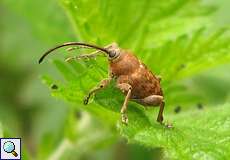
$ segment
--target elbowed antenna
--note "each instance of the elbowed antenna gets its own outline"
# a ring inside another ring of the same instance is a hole
[[[81,46],[85,46],[99,50],[100,50],[108,54],[109,54],[109,51],[107,49],[100,47],[99,47],[95,45],[85,43],[77,42],[69,42],[62,44],[50,49],[42,55],[42,56],[39,60],[39,64],[43,61],[46,56],[55,50],[66,46],[74,46],[72,45]]]

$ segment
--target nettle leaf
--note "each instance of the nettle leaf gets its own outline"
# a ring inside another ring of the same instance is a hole
[[[58,89],[51,90],[53,95],[75,104],[76,107],[83,108],[92,114],[98,117],[101,121],[110,125],[118,124],[116,125],[121,135],[127,138],[129,143],[137,143],[149,147],[162,147],[165,151],[165,156],[176,158],[194,159],[199,158],[204,159],[208,158],[219,159],[227,158],[229,155],[228,141],[230,137],[228,133],[230,126],[230,119],[228,118],[229,104],[223,106],[219,106],[215,108],[208,108],[204,110],[190,111],[183,112],[179,114],[173,114],[169,112],[165,112],[165,120],[173,123],[174,127],[173,129],[166,128],[162,126],[155,121],[157,114],[159,108],[153,108],[145,109],[141,106],[133,102],[130,102],[128,107],[129,125],[124,125],[120,123],[120,111],[124,98],[122,94],[115,86],[115,82],[113,82],[106,88],[96,94],[93,101],[87,106],[82,106],[82,100],[84,96],[90,88],[91,86],[95,85],[95,80],[91,77],[96,74],[99,78],[99,73],[95,73],[95,68],[89,68],[85,67],[86,72],[85,76],[81,75],[73,81],[70,81],[66,84],[56,82],[48,77],[43,77],[44,80],[49,86],[53,84],[58,85]],[[64,62],[59,61],[62,67]],[[72,70],[71,66],[66,71]],[[222,151],[226,151],[223,154]]]
[[[204,33],[204,28],[201,28],[194,33],[190,35],[183,35],[179,37],[174,41],[169,41],[160,47],[158,47],[153,50],[146,51],[146,56],[144,60],[149,67],[153,69],[157,73],[158,73],[162,76],[165,83],[179,80],[193,75],[198,73],[202,71],[221,64],[229,62],[230,58],[229,47],[230,49],[230,44],[228,43],[230,39],[229,34],[229,30],[225,28],[217,30],[215,33],[210,34]]]
[[[120,123],[120,109],[122,105],[124,97],[119,90],[115,88],[113,83],[103,90],[96,94],[94,100],[87,106],[81,105],[84,92],[80,87],[76,85],[78,82],[76,79],[75,84],[68,84],[67,86],[59,86],[58,90],[52,92],[54,96],[57,96],[70,102],[75,104],[75,106],[83,108],[92,114],[96,116],[105,123],[112,125],[117,123],[117,127],[121,135],[127,138],[129,143],[137,143],[149,147],[162,147],[165,151],[165,156],[176,158],[196,159],[198,157],[202,159],[210,158],[217,159],[223,159],[229,157],[229,143],[230,135],[228,134],[230,130],[229,107],[229,103],[223,106],[219,106],[215,108],[208,108],[204,110],[190,111],[183,112],[179,114],[173,114],[165,111],[165,120],[174,124],[174,129],[166,128],[157,123],[155,119],[159,108],[153,108],[145,109],[141,106],[133,102],[129,103],[128,107],[129,125],[124,125]]]
[[[197,103],[202,97],[196,93],[193,94],[180,92],[183,97],[180,99],[174,100],[169,93],[176,92],[170,89],[176,82],[195,75],[198,73],[220,64],[227,63],[230,57],[229,51],[229,40],[228,29],[220,29],[213,33],[207,32],[206,27],[210,26],[209,16],[215,9],[215,7],[202,4],[201,1],[173,0],[167,1],[151,1],[147,0],[141,1],[123,1],[111,0],[113,1],[99,0],[94,1],[88,0],[83,2],[76,0],[60,0],[74,25],[77,36],[80,40],[104,46],[115,41],[123,48],[129,49],[143,61],[154,73],[162,76],[162,85],[165,91],[165,95],[166,99],[171,99],[170,104],[183,103],[188,102]],[[192,101],[189,95],[194,97]],[[183,98],[189,100],[182,100]]]
[[[199,92],[191,93],[191,87],[179,83],[184,80],[192,77],[203,71],[213,68],[216,66],[230,62],[229,41],[229,29],[220,29],[215,32],[211,34],[205,32],[204,28],[202,28],[190,35],[183,35],[179,37],[174,41],[168,41],[163,46],[157,47],[152,50],[147,50],[143,53],[147,56],[142,59],[148,67],[157,74],[162,75],[162,85],[165,92],[165,97],[170,105],[185,104],[185,102],[190,103],[196,103],[202,101],[204,97],[201,96]],[[179,86],[184,89],[179,91],[173,86]]]
[[[171,130],[161,127],[157,127],[152,125],[148,125],[148,123],[140,124],[136,123],[135,126],[137,129],[136,125],[140,125],[140,130],[134,134],[130,131],[132,126],[130,125],[127,127],[121,127],[121,133],[125,136],[132,142],[136,142],[150,147],[155,146],[160,146],[165,148],[168,155],[173,158],[190,159],[226,159],[229,155],[229,144],[228,142],[230,137],[228,133],[229,132],[230,120],[228,116],[229,104],[225,104],[227,105],[221,107],[213,108],[204,112],[200,111],[189,112],[176,116],[172,116],[173,118],[175,128]]]
[[[105,0],[88,0],[84,1],[74,0],[60,0],[65,8],[69,16],[75,27],[76,33],[79,39],[89,42],[93,42],[99,44],[106,45],[115,41],[123,47],[132,48],[138,51],[146,47],[150,48],[154,45],[162,44],[166,40],[175,38],[175,37],[184,33],[189,33],[193,30],[198,28],[202,25],[208,25],[206,16],[215,9],[211,6],[202,6],[200,2],[201,1],[174,0],[166,1],[153,1],[147,0],[137,1],[129,0],[125,1],[121,0],[113,0],[109,1]]]
[[[114,41],[122,47],[130,48],[152,70],[163,77],[162,85],[165,92],[166,107],[165,118],[165,122],[173,123],[174,128],[167,128],[157,123],[156,119],[159,108],[146,108],[130,101],[128,107],[129,125],[124,125],[120,123],[120,109],[124,100],[124,96],[115,86],[115,81],[103,90],[98,92],[90,101],[87,107],[83,105],[83,99],[90,89],[97,85],[100,80],[107,77],[107,62],[101,59],[78,62],[73,62],[70,64],[60,61],[54,61],[54,63],[65,79],[65,83],[54,80],[48,76],[42,78],[48,86],[55,84],[59,87],[51,90],[52,95],[71,103],[77,108],[84,109],[100,120],[105,124],[112,126],[117,125],[117,129],[123,137],[126,137],[129,143],[137,143],[149,147],[161,147],[166,152],[165,156],[176,159],[227,159],[229,156],[229,143],[230,119],[228,118],[229,108],[229,104],[213,108],[209,107],[202,110],[187,110],[177,114],[172,112],[172,106],[179,102],[191,102],[199,100],[200,95],[189,92],[188,88],[180,81],[186,78],[190,78],[201,71],[217,65],[225,63],[230,59],[229,51],[229,36],[226,29],[220,29],[213,33],[206,32],[204,26],[208,26],[206,16],[210,14],[214,9],[212,7],[202,6],[200,1],[175,0],[167,1],[124,1],[118,0],[114,1],[98,0],[94,1],[90,0],[83,1],[71,0],[61,0],[64,7],[75,27],[76,34],[80,40],[93,43],[100,45],[106,45]]]

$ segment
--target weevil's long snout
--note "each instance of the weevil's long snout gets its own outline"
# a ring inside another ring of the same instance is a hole
[[[85,43],[77,42],[69,42],[62,44],[50,49],[44,53],[40,59],[39,60],[39,65],[44,59],[44,58],[52,52],[60,48],[67,46],[84,46],[95,49],[102,51],[107,54],[109,55],[111,54],[109,50],[105,48],[99,47],[95,45]]]

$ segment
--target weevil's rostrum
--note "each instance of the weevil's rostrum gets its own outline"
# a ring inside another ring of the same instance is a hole
[[[89,91],[88,95],[85,96],[84,101],[84,105],[88,104],[89,98],[90,100],[91,95],[104,88],[109,84],[112,79],[116,79],[116,86],[124,93],[125,97],[124,102],[121,108],[121,119],[123,123],[127,124],[128,122],[127,108],[129,100],[134,101],[146,107],[158,106],[160,107],[157,119],[158,122],[162,123],[163,121],[164,99],[162,90],[160,84],[160,78],[156,76],[133,54],[129,51],[119,48],[117,44],[113,43],[105,47],[100,47],[84,43],[76,42],[70,42],[57,46],[49,50],[40,58],[39,63],[41,63],[44,58],[50,53],[55,50],[62,47],[69,46],[81,46],[85,48],[93,48],[98,50],[89,54],[85,54],[67,58],[66,61],[77,60],[83,58],[93,58],[100,54],[104,54],[108,57],[109,65],[109,73],[107,78],[103,80],[95,87]]]

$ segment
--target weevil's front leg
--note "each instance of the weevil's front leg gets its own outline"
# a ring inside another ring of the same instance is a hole
[[[100,51],[96,51],[88,54],[83,54],[71,57],[66,58],[65,61],[67,62],[71,62],[69,61],[76,59],[74,60],[85,59],[95,58],[99,55],[102,55]]]
[[[123,105],[121,109],[121,119],[122,123],[127,124],[128,122],[127,109],[127,105],[129,100],[131,96],[131,92],[132,88],[131,85],[130,85],[127,83],[120,83],[122,84],[118,84],[117,86],[123,93],[127,93],[127,94],[124,101]]]
[[[97,86],[90,90],[87,96],[86,95],[83,102],[86,106],[87,105],[89,100],[91,96],[92,95],[98,91],[104,88],[109,84],[112,79],[110,76],[109,78],[105,79],[102,80]]]
[[[64,60],[67,62],[71,62],[69,61],[76,59],[74,60],[84,59],[95,58],[99,55],[105,55],[101,53],[104,53],[100,50],[97,50],[93,52],[88,54],[83,54],[75,56],[69,57]],[[106,49],[107,49],[113,46],[115,44],[113,43],[111,44],[110,44],[104,47]],[[69,51],[73,50],[73,48],[68,48]],[[87,46],[86,48],[88,48]]]

